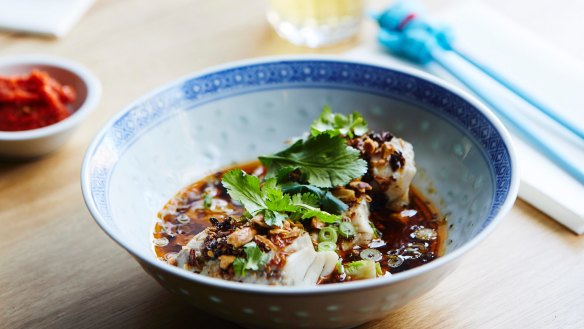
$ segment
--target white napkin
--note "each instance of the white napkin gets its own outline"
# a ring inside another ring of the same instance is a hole
[[[539,39],[529,32],[482,3],[475,1],[458,4],[441,12],[436,18],[452,27],[456,38],[456,46],[532,94],[537,96],[540,100],[579,126],[584,128],[584,98],[582,94],[584,83],[584,64]],[[518,155],[521,178],[520,197],[546,213],[578,234],[584,233],[584,186],[515,135],[511,129]],[[584,142],[564,132],[554,123],[534,109],[518,100],[507,91],[473,69],[469,67],[474,72],[473,77],[487,88],[491,88],[514,109],[525,114],[524,124],[533,126],[541,133],[541,137],[547,140],[575,163],[584,166]],[[387,63],[412,66],[412,64],[392,57],[372,42],[346,54],[352,58],[359,58],[380,64]],[[460,82],[436,65],[430,65],[424,68],[414,67],[426,70],[466,89]],[[465,62],[459,61],[460,66],[465,66]]]
[[[79,20],[92,4],[95,0],[0,0],[0,29],[45,35],[56,37],[62,37],[67,34],[74,24]]]

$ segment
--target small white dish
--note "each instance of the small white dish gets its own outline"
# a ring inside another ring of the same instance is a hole
[[[101,86],[97,78],[86,68],[72,61],[56,57],[41,55],[21,55],[0,58],[0,75],[8,76],[28,74],[34,69],[39,69],[46,72],[60,83],[73,87],[77,95],[72,105],[73,113],[63,121],[41,128],[14,132],[0,131],[0,158],[31,158],[47,154],[55,150],[65,143],[76,127],[97,105],[101,94]]]

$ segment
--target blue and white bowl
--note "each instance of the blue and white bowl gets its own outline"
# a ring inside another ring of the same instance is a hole
[[[436,78],[424,74],[338,59],[301,57],[256,60],[228,65],[180,79],[134,102],[104,127],[88,149],[82,168],[82,189],[88,207],[97,222],[107,234],[130,253],[152,277],[173,293],[181,295],[197,307],[223,318],[254,328],[335,328],[350,327],[379,318],[431,289],[453,271],[461,257],[491,232],[495,225],[510,209],[517,195],[518,177],[515,158],[508,133],[497,118],[485,107],[468,94]],[[302,288],[253,285],[224,281],[190,273],[157,260],[153,252],[151,234],[156,213],[179,189],[210,173],[230,164],[247,161],[282,148],[286,139],[303,133],[325,104],[340,112],[361,111],[373,129],[391,131],[414,144],[418,169],[415,184],[421,191],[436,190],[428,195],[448,218],[449,229],[444,256],[428,264],[387,278]]]

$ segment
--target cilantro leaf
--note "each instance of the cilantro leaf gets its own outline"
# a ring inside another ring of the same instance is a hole
[[[277,212],[269,210],[266,210],[263,212],[264,216],[264,221],[267,225],[272,226],[276,226],[280,227],[282,226],[284,221],[288,218],[288,216],[279,212]]]
[[[246,275],[246,270],[252,270],[256,271],[259,270],[268,263],[270,259],[270,255],[261,251],[261,249],[257,246],[255,242],[250,242],[243,246],[247,257],[245,259],[240,257],[236,258],[233,263],[233,267],[236,274],[242,277]]]
[[[233,267],[234,271],[237,276],[244,277],[246,274],[246,268],[245,270],[246,263],[246,259],[244,258],[239,258],[239,257],[235,259],[233,263]]]
[[[300,213],[303,219],[307,219],[309,218],[316,217],[323,222],[328,223],[334,223],[340,221],[341,216],[331,214],[322,210],[318,208],[319,202],[320,201],[318,196],[314,194],[310,193],[305,193],[303,194],[297,194],[293,195],[291,199],[292,203],[297,206],[301,209]]]
[[[281,185],[283,192],[288,194],[307,193],[313,193],[319,197],[319,204],[321,209],[333,214],[340,214],[348,210],[348,206],[342,201],[336,197],[330,192],[317,187],[311,185],[301,184],[293,182],[289,182]]]
[[[281,226],[284,220],[288,218],[303,219],[317,217],[324,222],[334,222],[340,220],[340,216],[331,214],[318,208],[319,207],[320,199],[318,195],[312,193],[296,194],[292,195],[284,193],[280,186],[277,183],[275,178],[268,179],[261,187],[259,178],[245,173],[241,170],[236,169],[228,172],[222,177],[222,183],[232,198],[244,205],[245,209],[253,216],[263,214],[265,223],[270,226]]]
[[[247,256],[246,269],[254,270],[258,270],[266,264],[270,259],[270,255],[261,251],[261,249],[257,246],[255,242],[250,242],[244,245],[244,250]]]
[[[223,175],[222,180],[222,184],[227,190],[231,198],[241,203],[248,212],[253,216],[260,214],[264,214],[264,221],[271,226],[281,226],[287,216],[280,212],[287,211],[293,211],[286,208],[284,203],[280,201],[282,192],[276,185],[276,179],[271,179],[267,180],[260,190],[260,181],[258,177],[252,175],[248,175],[241,170],[237,169],[230,171]]]
[[[332,113],[330,106],[325,106],[320,116],[312,124],[310,128],[312,135],[317,135],[325,132],[332,136],[340,135],[343,136],[347,136],[351,138],[354,136],[360,136],[364,134],[368,131],[368,127],[366,121],[358,112],[354,112],[348,115],[346,115],[339,113]]]
[[[267,208],[273,211],[282,212],[294,212],[299,209],[291,203],[290,196],[286,194],[279,188],[276,189],[271,189],[267,191],[266,196],[266,204]]]
[[[306,178],[309,184],[319,187],[329,188],[348,184],[353,179],[359,177],[366,173],[367,169],[367,163],[363,160],[359,158],[359,151],[347,145],[344,138],[337,136],[332,136],[328,134],[320,134],[315,136],[310,136],[306,141],[300,140],[295,143],[288,148],[273,155],[261,156],[260,160],[268,169],[268,177],[272,177],[276,176],[280,169],[288,170],[292,167],[299,170]]]
[[[318,196],[312,193],[305,193],[303,194],[297,194],[293,195],[292,200],[293,203],[302,207],[303,206],[307,208],[318,208],[319,204],[319,200]]]
[[[231,170],[223,175],[222,180],[222,184],[228,191],[231,198],[241,203],[250,214],[255,215],[261,210],[267,208],[264,202],[260,189],[260,181],[258,177],[246,174],[241,170]]]

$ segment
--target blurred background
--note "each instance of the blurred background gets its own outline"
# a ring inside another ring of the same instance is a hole
[[[61,38],[42,37],[10,31],[0,31],[0,55],[7,55],[39,52],[72,58],[90,67],[102,80],[104,95],[100,110],[112,114],[137,96],[163,83],[203,67],[244,58],[283,54],[306,53],[340,54],[366,42],[374,42],[376,26],[371,20],[365,19],[356,37],[328,47],[317,49],[296,46],[278,37],[266,18],[269,0],[248,0],[244,3],[236,0],[215,0],[211,2],[201,0],[99,0],[94,2],[85,15],[71,29],[69,33]],[[584,4],[578,0],[553,1],[549,0],[482,0],[499,12],[538,35],[551,44],[584,60],[584,42],[580,42],[584,29]],[[430,13],[460,2],[456,0],[422,0]],[[366,10],[377,10],[391,4],[392,0],[363,0]],[[107,120],[107,115],[94,118],[95,129]],[[0,0],[0,8],[12,5],[16,1]],[[140,84],[132,84],[131,76],[140,76]],[[123,88],[119,88],[119,81],[128,81]],[[87,133],[91,134],[96,131],[88,126]]]
[[[338,54],[345,52],[365,42],[374,42],[376,26],[373,21],[365,19],[356,37],[328,47],[317,49],[296,46],[278,37],[266,18],[270,0],[248,0],[244,3],[236,0],[215,0],[211,2],[201,0],[97,0],[68,34],[61,38],[42,37],[10,31],[0,31],[0,55],[5,55],[42,52],[72,58],[88,66],[103,79],[104,95],[100,109],[112,114],[137,96],[163,83],[203,67],[244,58],[284,54],[307,53]],[[482,1],[552,44],[584,60],[584,42],[580,42],[584,29],[584,4],[578,0],[553,1],[549,0],[484,0]],[[421,0],[430,13],[460,2],[456,0]],[[362,0],[367,11],[374,11],[390,5],[392,0]],[[131,81],[131,76],[140,76],[141,82],[137,84],[127,83],[120,89],[117,82],[124,80]],[[99,116],[93,126],[98,127],[109,117]],[[10,0],[0,0],[0,8],[15,2]]]

